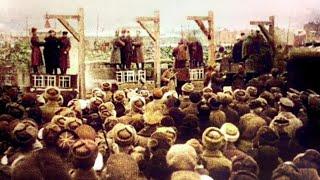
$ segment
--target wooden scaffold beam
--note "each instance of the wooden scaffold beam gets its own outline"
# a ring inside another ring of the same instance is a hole
[[[136,18],[136,22],[147,32],[150,37],[155,43],[155,50],[154,69],[154,75],[153,75],[156,87],[160,87],[161,71],[160,49],[160,13],[159,11],[155,11],[155,13],[153,17],[138,17]],[[152,25],[152,27],[150,30],[146,25],[146,23],[150,23],[151,21]]]
[[[212,11],[208,11],[208,16],[188,16],[187,19],[190,20],[195,21],[195,22],[199,27],[200,29],[207,38],[208,42],[208,48],[209,52],[208,63],[210,65],[214,65],[215,63],[215,54],[214,29],[214,16]],[[205,26],[204,21],[207,21],[208,25],[208,27]]]
[[[46,14],[45,17],[47,20],[50,19],[57,19],[72,35],[79,43],[78,54],[78,61],[79,67],[78,82],[79,92],[80,98],[84,98],[86,97],[85,76],[85,45],[84,24],[84,10],[83,8],[79,8],[77,15],[60,15]],[[78,24],[78,30],[77,30],[69,24],[68,20],[76,20]]]
[[[270,44],[273,51],[274,52],[276,53],[276,49],[275,34],[275,16],[270,16],[269,19],[269,21],[250,21],[250,25],[256,25],[258,26],[262,33],[265,37],[268,43]],[[269,30],[266,29],[265,26],[269,26]]]

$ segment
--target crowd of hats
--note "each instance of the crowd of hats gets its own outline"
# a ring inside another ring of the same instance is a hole
[[[163,87],[149,90],[145,87],[137,89],[111,89],[111,84],[105,83],[91,90],[91,97],[84,99],[63,97],[59,89],[55,87],[47,87],[42,94],[22,92],[16,87],[4,87],[0,89],[0,179],[46,179],[50,180],[71,179],[133,180],[140,179],[171,180],[224,179],[236,180],[275,179],[319,179],[320,167],[320,130],[320,95],[310,90],[299,91],[286,86],[286,80],[270,73],[253,79],[242,89],[215,92],[210,86],[198,91],[191,82],[182,85],[182,94],[178,95],[176,91]],[[271,80],[282,81],[272,86],[268,85]]]

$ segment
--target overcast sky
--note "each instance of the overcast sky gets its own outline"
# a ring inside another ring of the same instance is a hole
[[[208,10],[213,10],[215,15],[215,26],[219,28],[238,29],[250,28],[249,23],[250,20],[267,20],[269,15],[276,15],[276,25],[287,29],[290,20],[290,27],[295,28],[301,28],[303,23],[310,18],[311,13],[319,11],[320,4],[320,0],[26,0],[0,0],[0,31],[21,31],[25,30],[27,17],[29,26],[34,26],[40,28],[44,28],[44,16],[46,12],[53,14],[71,14],[76,12],[79,7],[85,8],[85,22],[86,34],[95,36],[97,27],[97,18],[99,15],[99,32],[103,35],[123,26],[137,26],[134,20],[136,16],[148,16],[153,15],[154,10],[160,10],[161,18],[161,33],[169,33],[174,30],[178,30],[182,29],[186,30],[194,28],[195,24],[186,20],[186,16],[191,15],[207,15]],[[56,24],[52,21],[51,24]]]

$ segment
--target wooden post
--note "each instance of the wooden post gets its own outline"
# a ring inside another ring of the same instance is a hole
[[[85,9],[81,8],[79,10],[79,22],[78,26],[79,30],[79,47],[78,51],[79,69],[79,75],[78,77],[79,86],[80,93],[79,91],[80,97],[81,98],[85,98],[86,96],[86,92],[85,73],[85,47],[84,22],[84,10]]]
[[[57,19],[71,34],[79,43],[78,54],[78,65],[79,69],[78,80],[79,94],[80,98],[85,98],[86,96],[85,71],[85,45],[84,24],[84,9],[80,8],[77,15],[52,15],[46,14],[45,18],[48,20],[49,19]],[[76,30],[69,24],[68,19],[73,19],[77,20],[78,24],[78,31]]]
[[[145,30],[155,43],[155,50],[154,69],[154,75],[153,75],[156,87],[160,87],[161,73],[161,61],[160,56],[161,58],[160,45],[160,13],[159,11],[155,11],[155,13],[154,17],[138,17],[136,20],[139,25]],[[148,29],[144,22],[152,22],[153,24],[153,30]]]
[[[215,46],[214,27],[214,16],[213,11],[209,11],[208,14],[208,16],[188,16],[187,19],[195,21],[203,33],[207,38],[208,42],[208,63],[211,67],[212,66],[215,64]],[[206,28],[203,22],[203,21],[207,21],[208,23],[208,28]]]
[[[275,36],[275,16],[270,16],[269,19],[270,24],[269,25],[269,31],[270,37],[271,35],[274,40]]]
[[[270,45],[272,49],[275,54],[277,53],[276,45],[275,32],[275,16],[270,16],[269,19],[269,21],[250,21],[250,25],[257,25],[260,29],[262,33],[265,37],[267,41]],[[269,27],[268,31],[265,27],[265,26],[269,26]]]
[[[214,15],[212,11],[209,11],[208,16],[209,34],[208,40],[209,44],[208,49],[209,49],[209,53],[208,64],[212,66],[215,64],[215,49],[216,51],[215,45],[214,28]]]

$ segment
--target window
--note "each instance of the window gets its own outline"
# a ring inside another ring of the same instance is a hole
[[[44,77],[41,75],[33,75],[33,86],[36,87],[45,87],[44,82]]]
[[[62,88],[70,88],[71,86],[71,77],[69,76],[60,76],[59,79],[59,87]]]
[[[56,76],[52,75],[45,75],[44,78],[44,85],[47,86],[56,86]]]

